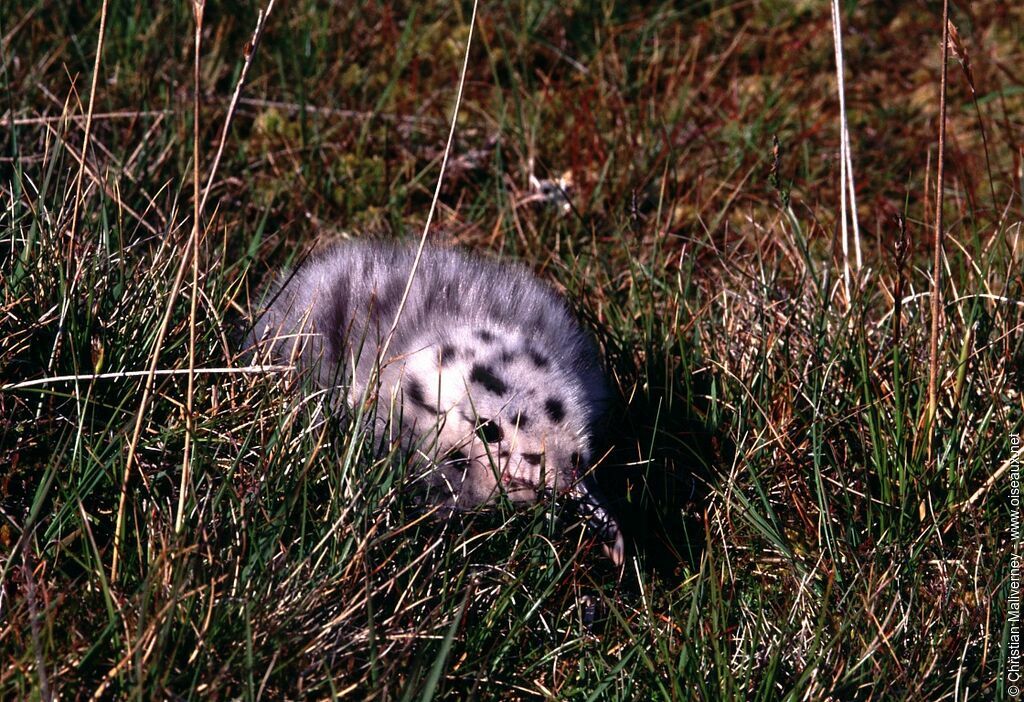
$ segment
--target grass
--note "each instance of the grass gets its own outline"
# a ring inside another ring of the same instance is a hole
[[[193,127],[199,129],[199,177],[207,178],[258,6],[209,4],[204,13],[199,126],[192,124],[192,15],[189,3],[110,3],[80,197],[75,196],[99,25],[99,8],[16,0],[0,18],[0,569],[0,697],[500,699],[994,699],[1008,696],[1012,535],[1011,456],[1023,422],[1022,148],[1024,13],[1010,4],[979,3],[952,16],[972,71],[951,62],[944,202],[946,237],[934,460],[928,460],[929,251],[934,213],[940,26],[935,8],[844,4],[847,99],[865,262],[846,298],[838,239],[839,130],[830,20],[826,3],[579,5],[527,2],[481,6],[456,138],[431,236],[499,257],[524,260],[565,292],[599,341],[618,397],[602,430],[599,476],[631,536],[631,557],[621,579],[561,504],[433,519],[407,495],[404,455],[382,452],[305,383],[287,373],[247,374],[236,350],[259,289],[275,269],[338,237],[406,235],[421,229],[434,190],[468,29],[468,6],[287,3],[273,9],[203,214],[198,290],[187,273],[179,295],[170,294],[193,228]],[[170,322],[156,360],[158,374],[128,476],[118,568],[111,572],[120,495],[146,377],[124,374],[149,368],[164,314]],[[529,176],[556,178],[568,171],[574,183],[570,215],[530,204]],[[186,438],[189,352],[195,353],[190,471],[181,530],[175,529]]]

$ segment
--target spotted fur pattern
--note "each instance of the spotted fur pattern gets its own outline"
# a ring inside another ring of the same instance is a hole
[[[531,502],[552,491],[573,495],[606,541],[612,560],[622,563],[622,538],[586,473],[592,458],[593,429],[606,403],[606,387],[595,346],[557,294],[520,265],[498,264],[457,250],[425,247],[405,308],[379,368],[377,432],[397,431],[404,444],[422,458],[429,482],[445,494],[444,502],[457,509],[488,503],[503,491],[512,501]],[[254,329],[255,340],[269,360],[293,362],[313,373],[321,387],[339,387],[350,407],[374,395],[368,388],[403,294],[415,255],[415,246],[358,240],[338,245],[281,277]]]

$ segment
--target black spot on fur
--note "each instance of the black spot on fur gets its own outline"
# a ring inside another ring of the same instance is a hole
[[[459,286],[451,281],[443,280],[434,275],[429,277],[422,282],[423,289],[429,290],[429,295],[423,299],[423,311],[428,317],[441,311],[458,312],[462,309],[462,303]]]
[[[471,370],[470,381],[475,384],[481,385],[486,391],[499,396],[504,396],[508,390],[507,384],[488,367],[481,364],[474,364]]]
[[[440,355],[440,363],[442,366],[452,361],[456,355],[456,351],[455,347],[449,344],[445,344],[441,346]]]
[[[523,453],[522,458],[529,464],[535,466],[539,466],[542,461],[542,455],[538,453]]]
[[[489,419],[481,418],[477,426],[477,430],[485,441],[490,444],[499,443],[504,437],[504,433],[501,426]]]
[[[459,450],[455,450],[448,455],[446,462],[453,467],[465,467],[469,465],[470,461],[468,456],[463,452]]]
[[[493,333],[488,330],[481,329],[475,332],[476,336],[486,343],[490,343],[494,341],[495,337]]]
[[[323,362],[332,366],[338,365],[348,342],[351,329],[351,321],[348,315],[348,305],[343,296],[337,296],[332,305],[327,306],[327,312],[324,324],[324,329],[329,331],[325,335],[327,347]],[[340,375],[345,369],[341,368],[337,371]]]
[[[405,280],[397,278],[388,282],[380,288],[374,290],[371,296],[370,316],[372,320],[379,322],[382,318],[389,319],[394,315],[401,300],[405,286]]]
[[[504,363],[508,363],[512,362],[515,357],[514,353],[508,350],[504,350],[500,355],[500,360]]]
[[[549,367],[549,359],[545,356],[535,350],[531,349],[528,352],[530,359],[537,368],[543,369]]]
[[[523,430],[527,429],[530,423],[528,416],[523,412],[518,412],[516,416],[515,423],[519,429]]]
[[[565,416],[565,411],[563,402],[556,398],[547,398],[544,404],[545,410],[549,418],[554,422],[561,422]]]

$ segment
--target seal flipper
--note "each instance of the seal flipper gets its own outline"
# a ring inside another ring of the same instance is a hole
[[[625,560],[625,546],[623,534],[617,520],[613,517],[604,504],[604,500],[594,483],[592,478],[585,478],[573,488],[571,495],[575,500],[580,513],[585,517],[587,526],[591,530],[601,539],[604,553],[613,563],[618,568],[622,568]]]

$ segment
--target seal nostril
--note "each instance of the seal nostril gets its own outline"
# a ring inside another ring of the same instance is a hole
[[[576,480],[579,478],[581,467],[582,458],[580,453],[576,452],[571,454],[570,461],[571,466],[570,468],[573,479]]]

